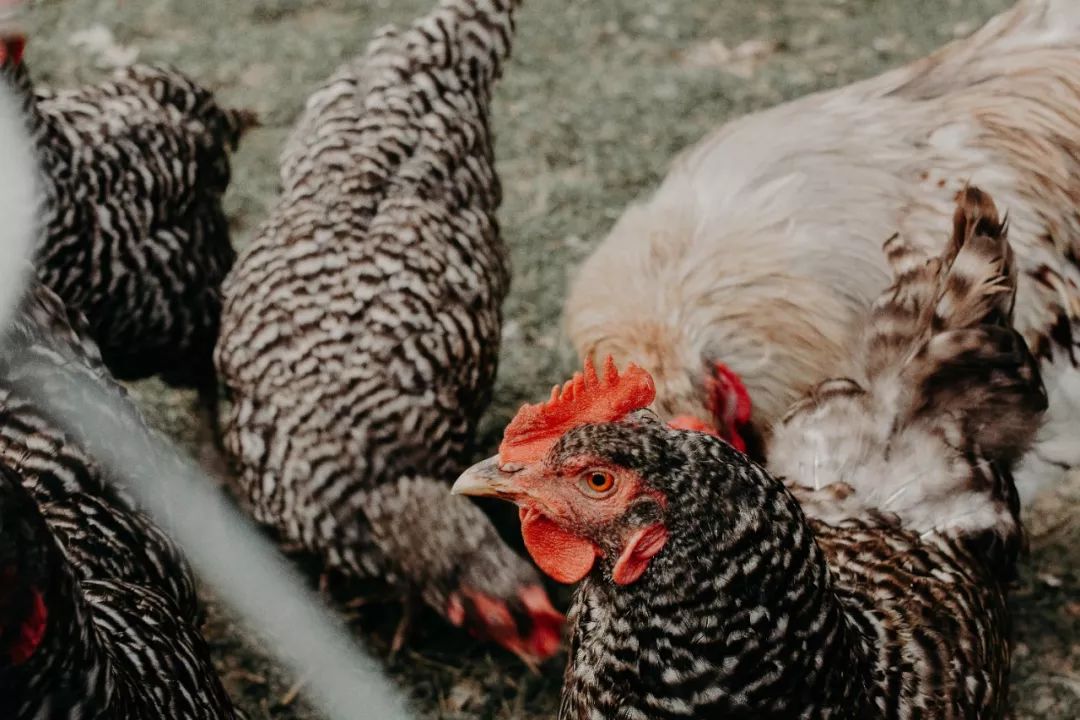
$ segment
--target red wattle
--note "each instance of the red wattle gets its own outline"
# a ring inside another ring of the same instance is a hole
[[[460,595],[456,592],[450,595],[446,610],[446,616],[450,623],[456,627],[462,627],[466,618],[466,610]]]
[[[19,35],[16,35],[4,38],[0,38],[0,65],[9,63],[16,66],[21,64],[24,55],[26,42],[24,36]]]
[[[532,631],[527,640],[527,651],[537,658],[546,659],[556,654],[562,646],[562,637],[565,617],[553,607],[544,589],[539,586],[530,586],[519,592],[519,596],[529,611],[533,625]]]
[[[579,582],[591,571],[598,553],[597,549],[592,542],[564,530],[541,513],[533,509],[521,507],[519,511],[524,542],[529,553],[542,571],[558,582],[566,584],[573,584]]]
[[[717,382],[726,397],[732,400],[731,406],[732,412],[732,422],[739,424],[745,424],[750,421],[752,410],[752,404],[748,391],[738,375],[723,363],[717,362],[715,366]]]
[[[747,448],[746,442],[735,428],[734,425],[728,428],[727,435],[723,438],[733,447],[737,450],[744,453],[746,452]]]

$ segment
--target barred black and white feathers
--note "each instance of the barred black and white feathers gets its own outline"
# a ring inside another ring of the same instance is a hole
[[[0,636],[0,715],[13,720],[147,720],[166,717],[181,720],[223,720],[237,717],[210,663],[206,644],[173,599],[153,585],[107,565],[110,552],[138,537],[117,538],[113,533],[131,530],[125,519],[127,511],[92,498],[75,494],[39,505],[4,461],[0,461]],[[57,513],[92,520],[74,532],[57,533]]]
[[[119,379],[136,379],[156,374],[173,383],[198,387],[211,394],[216,388],[211,357],[220,320],[220,284],[235,259],[221,202],[230,178],[229,155],[253,120],[251,114],[221,108],[210,93],[176,70],[139,65],[120,70],[110,82],[66,90],[34,89],[21,56],[21,36],[3,38],[7,51],[0,54],[0,75],[21,89],[42,168],[46,201],[45,228],[35,259],[39,277],[70,307],[84,313],[107,366]]]
[[[56,295],[42,285],[32,286],[0,347],[0,572],[4,579],[0,601],[0,715],[21,720],[36,718],[182,718],[186,720],[223,720],[235,716],[196,628],[200,613],[190,569],[175,544],[127,498],[124,488],[54,422],[52,412],[80,405],[73,393],[105,391],[127,403],[125,391],[110,378],[78,312],[68,312]],[[96,428],[134,444],[150,442],[150,429],[134,414],[115,417],[112,426]],[[170,468],[150,465],[126,469],[133,473],[168,473]],[[43,411],[35,401],[41,393],[50,397],[50,412]],[[77,413],[64,412],[76,433],[81,433]]]
[[[197,601],[191,572],[178,549],[147,517],[136,509],[123,485],[82,448],[79,442],[55,422],[51,412],[44,412],[30,392],[48,394],[53,410],[64,411],[71,428],[81,433],[78,392],[94,393],[98,387],[130,405],[125,391],[109,375],[79,313],[67,310],[59,298],[46,287],[35,284],[27,294],[15,319],[4,335],[0,359],[0,461],[17,474],[42,508],[54,533],[69,552],[82,579],[108,578],[129,580],[152,588],[170,598],[189,621],[197,617]],[[130,443],[149,443],[151,431],[138,413],[131,414],[137,421],[115,416],[112,428],[97,428]],[[145,467],[127,469],[134,475],[169,472],[151,463],[149,451]]]
[[[850,607],[861,607],[851,621],[867,638],[866,655],[873,668],[871,692],[876,706],[946,718],[1006,716],[1010,646],[1005,594],[1023,538],[1013,470],[1036,437],[1048,400],[1034,357],[1012,323],[1017,278],[1005,225],[988,194],[969,187],[959,195],[951,238],[942,256],[930,258],[898,235],[885,245],[897,279],[873,306],[868,324],[861,378],[826,381],[793,407],[776,429],[768,467],[797,496],[827,558],[838,589]]]
[[[449,496],[446,486],[467,458],[476,423],[490,400],[500,339],[501,305],[509,284],[508,259],[495,214],[502,195],[494,166],[490,116],[492,87],[509,53],[517,0],[446,0],[406,29],[382,29],[365,54],[339,68],[309,100],[281,159],[282,194],[255,241],[245,250],[226,281],[223,326],[215,357],[232,402],[224,442],[238,470],[240,488],[256,518],[350,574],[385,578],[407,595],[417,594],[450,619],[534,658],[554,649],[512,647],[520,631],[528,643],[558,635],[534,570],[505,546],[486,517],[466,500]]]
[[[192,574],[173,542],[130,502],[121,486],[54,420],[57,409],[66,415],[68,430],[80,435],[85,421],[71,409],[79,407],[79,394],[99,399],[103,391],[126,404],[126,394],[110,377],[80,312],[70,311],[49,288],[33,282],[0,328],[0,717],[16,720],[114,720],[170,717],[187,720],[225,720],[235,717],[195,627],[198,611]],[[6,208],[0,239],[8,252],[6,276],[22,283],[33,271],[23,265],[20,248],[29,253],[37,228],[37,202],[27,202],[24,208]],[[33,188],[37,167],[31,153],[8,152],[0,177],[0,185]],[[150,440],[150,431],[136,412],[110,417],[103,431],[137,447]],[[23,119],[11,113],[9,90],[0,90],[0,143],[6,148],[28,145]],[[169,473],[169,467],[127,467],[133,473]],[[12,58],[10,43],[2,42],[0,61]],[[6,203],[27,193],[3,193]]]
[[[1016,278],[1003,226],[987,196],[971,188],[962,195],[952,242],[941,257],[925,258],[899,239],[887,246],[899,275],[869,314],[865,354],[854,361],[859,376],[826,381],[795,406],[775,431],[769,473],[713,435],[673,429],[645,408],[608,422],[586,421],[559,436],[537,461],[477,465],[459,480],[458,490],[509,498],[520,504],[530,550],[556,566],[572,561],[576,576],[585,576],[572,606],[573,641],[560,714],[562,720],[605,718],[1005,718],[1008,692],[1009,622],[1005,596],[1021,536],[1012,470],[1036,432],[1048,402],[1033,356],[1010,324]],[[999,420],[1009,432],[990,427]]]

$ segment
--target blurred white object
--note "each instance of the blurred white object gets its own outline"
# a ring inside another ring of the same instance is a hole
[[[0,257],[0,328],[4,328],[23,289],[27,266],[25,261],[28,257],[38,229],[36,214],[40,184],[32,143],[26,127],[20,102],[8,86],[0,81],[0,247],[3,253]],[[0,3],[0,13],[8,8]]]

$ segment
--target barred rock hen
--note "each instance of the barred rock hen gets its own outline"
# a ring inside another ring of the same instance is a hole
[[[211,358],[220,320],[220,286],[235,257],[221,203],[230,175],[228,153],[236,147],[242,131],[254,122],[250,114],[221,108],[209,92],[175,70],[136,65],[119,71],[112,80],[99,85],[54,91],[33,88],[23,59],[24,35],[8,26],[0,30],[0,77],[21,89],[45,180],[45,231],[35,257],[39,277],[72,308],[84,312],[110,372],[120,379],[137,379],[158,373],[169,383],[198,387],[211,402],[217,386]]]
[[[953,43],[928,57],[875,78],[797,100],[729,122],[680,156],[653,197],[628,209],[579,272],[566,307],[567,330],[580,353],[595,359],[611,353],[618,363],[635,362],[653,374],[657,387],[656,411],[665,419],[687,414],[710,422],[729,438],[764,436],[801,394],[825,378],[845,373],[862,315],[890,280],[879,244],[895,230],[928,253],[937,254],[957,193],[970,182],[989,192],[1008,213],[1018,269],[1016,325],[1042,363],[1042,374],[1053,399],[1041,436],[1016,473],[1022,496],[1061,479],[1068,468],[1080,466],[1080,444],[1073,441],[1080,410],[1076,323],[1080,322],[1080,222],[1075,199],[1080,193],[1080,4],[1073,0],[1023,0],[970,37]]]
[[[476,422],[489,401],[499,345],[502,301],[508,289],[509,267],[495,216],[501,190],[494,170],[489,120],[492,86],[510,50],[515,0],[446,0],[406,30],[383,29],[365,55],[341,67],[311,99],[284,152],[281,196],[255,242],[244,252],[226,282],[222,334],[215,357],[233,403],[224,442],[238,470],[240,488],[257,520],[278,530],[283,539],[320,555],[328,567],[355,577],[384,578],[405,597],[419,597],[451,621],[533,660],[551,655],[558,647],[562,620],[549,603],[536,570],[506,547],[485,515],[465,499],[448,496],[447,484],[464,466]]]
[[[1036,361],[1009,323],[1016,277],[1007,243],[991,202],[971,191],[957,215],[956,232],[943,257],[928,260],[914,247],[895,240],[887,249],[899,272],[895,284],[874,306],[858,379],[827,380],[796,405],[776,429],[770,474],[713,435],[665,426],[647,407],[656,396],[651,376],[632,365],[619,377],[611,360],[600,378],[590,365],[547,404],[523,408],[507,429],[499,455],[468,470],[455,485],[456,492],[499,496],[520,504],[525,542],[541,567],[561,582],[581,582],[571,613],[574,636],[560,718],[1003,718],[1006,712],[1009,652],[1005,588],[1022,538],[1011,468],[1033,439],[1047,401]]]

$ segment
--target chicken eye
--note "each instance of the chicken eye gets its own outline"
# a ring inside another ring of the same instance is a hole
[[[598,471],[588,473],[584,476],[583,481],[584,486],[591,494],[602,495],[611,491],[614,486],[615,482],[613,477],[610,473]]]

